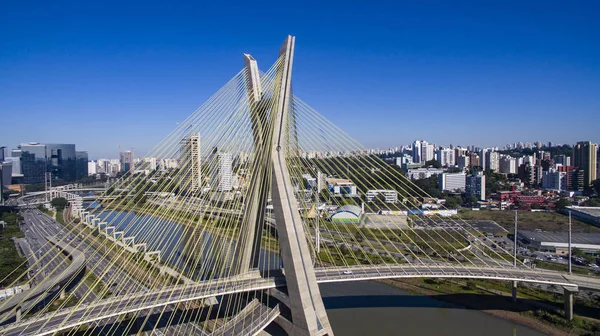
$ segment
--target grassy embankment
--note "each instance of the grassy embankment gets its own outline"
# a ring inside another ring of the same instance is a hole
[[[4,227],[0,226],[0,288],[8,286],[27,270],[26,258],[21,257],[12,238],[22,238],[24,236],[19,227],[19,222],[23,219],[20,215],[10,212],[3,212],[0,216],[0,220],[6,223]]]
[[[148,215],[166,220],[173,221],[186,226],[190,229],[209,233],[212,235],[228,239],[237,239],[239,236],[239,225],[234,225],[230,220],[221,218],[211,219],[198,215],[178,210],[165,208],[159,211],[155,208],[149,208],[145,206],[133,205],[120,205],[108,204],[101,203],[108,211],[131,211],[137,214]],[[262,245],[263,249],[275,252],[279,252],[279,244],[277,240],[273,235],[269,234],[268,236],[262,236]]]
[[[74,224],[66,211],[63,215],[65,226],[83,239],[88,244],[101,254],[105,254],[115,265],[119,265],[125,272],[146,286],[153,288],[177,283],[177,280],[167,275],[160,274],[159,270],[152,266],[147,261],[143,260],[141,254],[132,260],[129,253],[123,253],[121,248],[108,239],[104,239],[104,236],[101,237],[97,230],[91,230],[88,226]],[[98,296],[108,296],[108,287],[100,281],[96,286],[90,286]],[[96,276],[90,272],[88,279],[84,280],[90,285],[96,284]]]
[[[570,333],[581,335],[595,335],[600,332],[600,321],[597,313],[600,308],[600,302],[595,302],[588,300],[576,299],[575,310],[576,315],[573,321],[567,321],[564,317],[562,295],[531,287],[520,286],[518,291],[519,299],[515,304],[511,299],[511,284],[506,282],[479,280],[470,280],[466,281],[458,280],[432,279],[405,279],[401,280],[384,280],[384,282],[411,293],[431,296],[436,299],[446,302],[485,312],[498,317],[531,327],[550,335],[566,335]]]

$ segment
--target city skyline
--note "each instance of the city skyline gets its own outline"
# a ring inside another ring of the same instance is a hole
[[[328,6],[296,8],[286,20],[278,19],[279,28],[298,36],[299,51],[293,64],[298,68],[294,89],[296,93],[368,148],[387,148],[423,137],[434,143],[475,144],[484,147],[496,146],[514,139],[529,141],[551,138],[553,142],[573,144],[584,139],[600,143],[595,127],[600,121],[600,99],[595,93],[600,91],[600,50],[594,40],[600,27],[593,17],[598,3],[578,7],[545,3],[543,12],[533,4],[515,6],[486,4],[428,6],[424,4],[369,6]],[[4,40],[0,61],[0,110],[8,127],[4,127],[3,140],[9,147],[25,141],[76,143],[87,149],[93,158],[113,156],[121,148],[134,148],[137,153],[146,153],[203,101],[242,67],[242,53],[250,52],[267,64],[274,59],[267,51],[280,42],[281,31],[271,29],[272,22],[248,26],[246,13],[275,14],[284,9],[254,8],[247,3],[230,15],[219,4],[208,8],[185,4],[178,8],[122,5],[114,7],[79,4],[69,7],[41,5],[33,9],[11,3],[0,20],[0,30],[14,32]],[[105,18],[116,13],[137,13],[125,23],[113,24]],[[565,118],[574,119],[571,124],[578,124],[576,132],[564,131]],[[95,12],[94,18],[77,14]],[[329,12],[338,14],[324,17],[320,14]]]

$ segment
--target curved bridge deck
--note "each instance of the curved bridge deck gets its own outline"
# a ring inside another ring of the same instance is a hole
[[[221,279],[189,285],[180,285],[153,291],[138,293],[122,297],[105,299],[88,306],[80,306],[66,309],[27,319],[0,329],[2,335],[46,335],[76,327],[88,323],[120,315],[178,303],[223,295],[267,289],[286,285],[278,279],[272,278],[265,279],[257,275],[247,277],[227,280]],[[600,289],[600,279],[569,276],[556,272],[537,270],[510,268],[499,268],[453,265],[406,265],[390,266],[365,266],[321,268],[314,269],[319,283],[402,278],[464,278],[526,282],[548,284],[576,288],[581,285],[586,288]]]
[[[47,237],[49,242],[66,252],[71,257],[71,262],[65,270],[56,276],[47,279],[38,286],[13,296],[4,302],[0,302],[0,314],[5,314],[10,311],[22,306],[33,299],[37,298],[46,293],[56,286],[62,286],[76,276],[86,265],[86,258],[84,253],[52,237]],[[0,322],[6,320],[12,316],[0,316]]]

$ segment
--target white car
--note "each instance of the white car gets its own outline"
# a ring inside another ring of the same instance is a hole
[[[350,270],[347,270],[343,271],[344,276],[345,275],[349,275],[352,274],[352,271]]]

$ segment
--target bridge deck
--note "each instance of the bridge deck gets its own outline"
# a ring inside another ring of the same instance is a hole
[[[243,279],[212,281],[191,285],[182,285],[99,301],[90,306],[81,306],[67,309],[24,320],[19,323],[12,324],[0,329],[0,333],[7,335],[46,335],[65,330],[84,324],[128,313],[155,308],[177,303],[229,294],[260,290],[277,287],[279,283],[273,278],[267,280],[255,275]],[[538,270],[507,268],[497,268],[455,265],[413,265],[408,264],[392,266],[365,266],[321,268],[314,269],[319,283],[400,278],[422,278],[426,277],[445,278],[466,278],[525,282],[551,284],[560,286],[594,288],[600,290],[600,279],[570,276],[555,272]],[[276,314],[272,310],[269,314]]]

